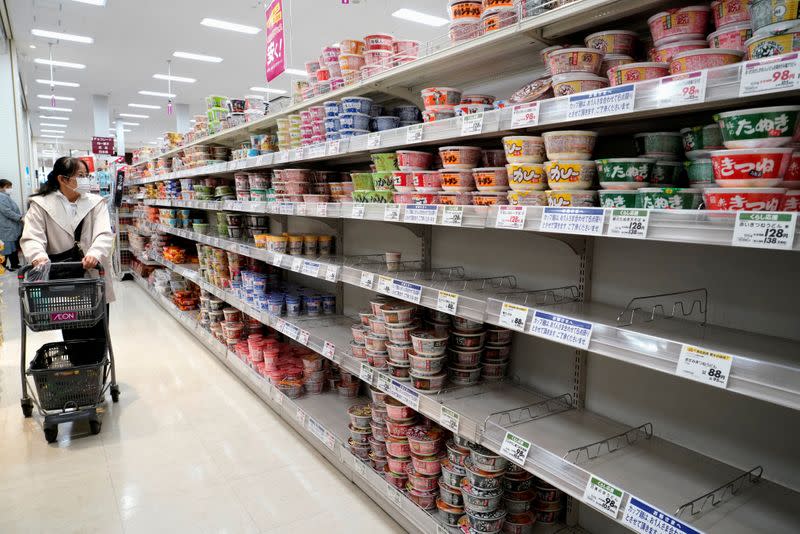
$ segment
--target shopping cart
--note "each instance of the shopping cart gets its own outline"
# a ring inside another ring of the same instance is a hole
[[[43,420],[43,428],[46,440],[51,443],[56,440],[60,423],[88,419],[91,433],[96,435],[102,429],[97,406],[103,402],[106,390],[110,390],[113,403],[119,400],[119,389],[116,380],[113,351],[109,334],[105,287],[102,267],[98,278],[78,277],[84,273],[80,262],[51,263],[45,277],[29,265],[22,268],[18,274],[21,317],[21,376],[22,388],[21,407],[25,417],[31,417],[35,403]],[[101,340],[74,340],[44,344],[37,352],[26,370],[26,349],[27,327],[35,332],[93,327],[101,321],[105,330],[106,342],[104,348]],[[93,352],[99,352],[100,357],[91,357]]]

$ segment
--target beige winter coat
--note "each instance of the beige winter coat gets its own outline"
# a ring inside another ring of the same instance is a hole
[[[77,217],[73,220],[56,192],[42,196],[30,197],[30,206],[24,218],[24,228],[20,241],[21,249],[27,261],[31,263],[40,258],[46,258],[50,255],[66,252],[73,247],[73,238],[76,226],[82,220],[84,221],[81,234],[80,247],[84,254],[98,258],[105,271],[107,302],[114,301],[112,264],[111,257],[114,241],[108,208],[103,198],[93,194],[84,194],[76,201]]]

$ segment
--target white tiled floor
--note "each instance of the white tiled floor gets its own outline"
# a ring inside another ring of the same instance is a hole
[[[19,317],[16,279],[6,274],[0,279],[4,293],[2,320],[6,341],[0,353],[0,533],[27,533],[179,534],[186,533],[379,533],[404,531],[386,514],[221,366],[209,353],[131,282],[116,284],[118,302],[112,305],[112,332],[122,393],[119,405],[108,403],[101,433],[92,437],[84,425],[60,426],[58,444],[47,445],[37,419],[23,419],[19,405]],[[29,336],[29,352],[59,334],[47,333]]]

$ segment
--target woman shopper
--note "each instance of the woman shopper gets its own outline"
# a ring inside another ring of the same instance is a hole
[[[0,179],[0,239],[4,244],[3,254],[9,259],[9,270],[13,271],[19,268],[19,260],[16,245],[16,241],[20,238],[21,229],[22,215],[18,206],[10,196],[12,188],[12,183],[8,180],[4,179]]]
[[[100,265],[105,271],[106,301],[110,302],[114,300],[110,257],[114,238],[111,228],[108,208],[102,197],[89,193],[86,164],[77,158],[63,157],[57,160],[39,192],[30,197],[30,206],[25,216],[24,227],[20,244],[24,257],[38,269],[43,269],[48,263],[81,262],[83,268],[69,273],[66,277],[83,277],[83,269],[92,269]],[[74,365],[78,365],[99,362],[106,351],[104,322],[100,321],[97,325],[87,328],[63,329],[64,341],[95,340],[81,345],[80,349],[70,353],[70,359]]]

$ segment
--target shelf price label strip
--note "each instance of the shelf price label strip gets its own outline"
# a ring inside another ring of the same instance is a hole
[[[629,499],[621,520],[622,524],[635,532],[642,534],[703,534],[702,532],[682,522],[681,521],[638,498],[631,496]]]
[[[589,479],[585,488],[583,498],[584,501],[605,514],[615,519],[618,517],[625,492],[606,481],[594,475],[590,475]]]
[[[683,345],[676,370],[678,376],[725,389],[728,382],[733,361],[733,355],[688,345]]]

